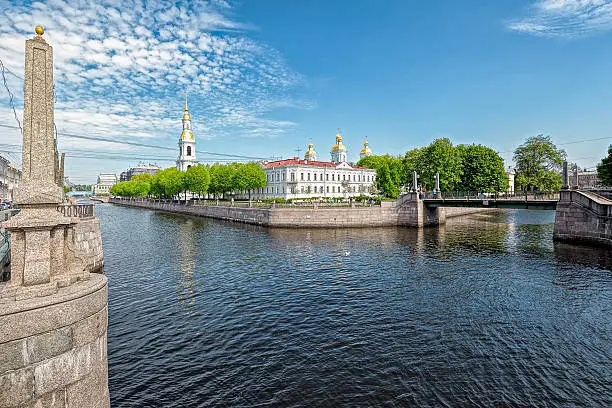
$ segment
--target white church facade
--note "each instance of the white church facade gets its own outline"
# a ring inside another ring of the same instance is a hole
[[[195,147],[196,143],[191,128],[191,118],[188,109],[188,100],[186,95],[184,111],[182,122],[183,128],[178,142],[179,150],[179,155],[176,162],[176,168],[180,171],[185,171],[190,167],[198,164],[197,160]]]
[[[260,163],[266,174],[267,186],[253,191],[251,197],[255,199],[275,198],[292,199],[323,198],[347,198],[362,195],[371,195],[375,190],[374,185],[376,178],[376,170],[353,165],[347,161],[347,148],[342,142],[342,137],[338,131],[335,144],[331,148],[331,161],[318,161],[316,152],[312,143],[308,145],[308,149],[303,159],[296,157],[289,159]],[[365,157],[373,154],[366,141],[359,157]]]

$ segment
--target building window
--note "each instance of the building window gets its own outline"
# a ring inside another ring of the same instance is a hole
[[[291,180],[292,182],[295,181],[295,173],[292,172],[291,175]]]
[[[307,179],[309,182],[311,178],[311,174],[309,172],[307,175]]]
[[[329,174],[326,174],[326,181],[329,181]]]
[[[332,193],[335,193],[335,186],[332,186]]]
[[[332,181],[335,181],[335,176],[336,175],[332,174]]]
[[[282,180],[285,181],[286,179],[286,173],[282,173]]]
[[[191,156],[191,146],[187,146],[187,156]]]
[[[300,173],[301,177],[300,178],[303,182],[304,179],[304,173]]]
[[[343,174],[343,181],[347,180],[345,178],[346,175]]]
[[[304,186],[301,186],[301,191],[300,189],[301,193],[304,193]]]
[[[353,182],[357,181],[356,180],[356,177],[353,173]]]
[[[314,181],[317,181],[317,175],[318,174],[314,173]]]
[[[367,181],[370,182],[370,177],[369,174],[367,177]]]

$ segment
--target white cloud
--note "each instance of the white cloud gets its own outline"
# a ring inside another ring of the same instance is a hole
[[[34,37],[33,28],[37,23],[43,25],[46,31],[44,37],[54,48],[54,77],[57,96],[56,121],[61,133],[104,134],[120,140],[152,140],[174,147],[180,131],[184,88],[190,89],[190,106],[197,140],[235,136],[276,136],[292,130],[295,124],[288,120],[268,120],[268,114],[282,105],[299,109],[312,103],[296,100],[291,97],[303,82],[299,74],[294,73],[276,50],[248,38],[248,25],[229,18],[224,13],[231,11],[231,4],[223,0],[200,0],[180,1],[156,0],[145,2],[134,0],[76,0],[72,1],[54,0],[29,4],[26,0],[0,0],[0,16],[4,22],[0,27],[0,58],[15,73],[23,76],[25,39]],[[17,97],[16,106],[21,108],[23,83],[11,77],[9,85]],[[7,109],[0,109],[0,123],[15,124],[15,120]],[[7,93],[0,87],[0,107],[7,107]]]
[[[511,30],[536,35],[550,37],[563,37],[572,38],[584,36],[612,29],[612,0],[536,0],[529,9],[526,16],[507,22],[507,28]]]

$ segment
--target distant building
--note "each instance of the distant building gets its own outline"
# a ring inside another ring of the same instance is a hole
[[[191,128],[191,120],[188,108],[188,102],[186,96],[183,118],[182,116],[183,129],[178,142],[179,150],[179,155],[176,162],[176,168],[181,171],[185,171],[192,166],[197,164],[195,145],[195,140]]]
[[[508,190],[506,190],[510,193],[514,193],[515,189],[515,179],[516,173],[515,169],[510,166],[506,168],[506,175],[508,179]]]
[[[158,165],[149,163],[150,164],[140,163],[138,165],[129,169],[125,171],[120,174],[120,181],[129,181],[134,175],[145,174],[150,174],[153,176],[162,169]]]
[[[347,149],[342,143],[342,137],[338,131],[336,141],[331,150],[331,161],[316,161],[317,154],[312,143],[308,145],[308,149],[303,160],[298,157],[288,159],[262,163],[261,165],[266,173],[267,185],[251,192],[251,197],[255,199],[269,198],[302,199],[317,197],[322,198],[345,198],[362,195],[369,195],[373,193],[376,176],[376,170],[354,165],[346,161]],[[245,191],[244,196],[248,196]]]
[[[588,170],[581,170],[583,171],[578,171],[577,176],[578,179],[576,184],[577,184],[579,188],[586,188],[584,187],[590,188],[599,187],[599,182],[596,170],[586,171]]]
[[[113,185],[117,184],[118,180],[116,174],[106,173],[100,173],[98,177],[97,184],[93,186],[93,191],[94,195],[104,194],[108,194],[110,189]]]
[[[0,155],[0,201],[13,201],[15,190],[18,186],[21,180],[21,176],[22,174],[21,170],[9,162],[9,160]]]

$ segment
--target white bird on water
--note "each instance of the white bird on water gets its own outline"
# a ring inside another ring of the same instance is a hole
[[[345,250],[344,254],[345,256],[349,256],[350,255],[350,251]]]

